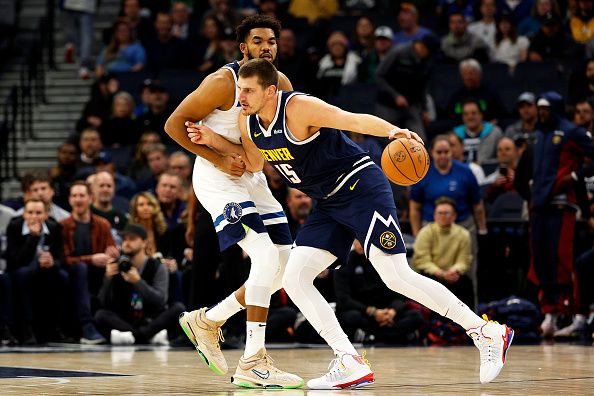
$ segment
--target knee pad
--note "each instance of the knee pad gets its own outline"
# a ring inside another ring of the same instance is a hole
[[[270,303],[270,297],[272,293],[273,282],[280,269],[278,248],[272,242],[267,233],[257,233],[250,229],[245,238],[239,242],[239,246],[248,254],[251,260],[251,267],[249,276],[245,284],[246,289],[245,296],[246,305],[268,308]]]
[[[336,256],[327,251],[321,249],[304,246],[299,246],[292,249],[287,264],[283,278],[282,285],[290,296],[296,292],[305,285],[312,284],[317,275],[332,264],[336,260]]]

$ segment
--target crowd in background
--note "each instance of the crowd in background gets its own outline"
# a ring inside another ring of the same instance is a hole
[[[193,157],[179,148],[164,131],[164,124],[178,102],[208,74],[240,57],[233,30],[245,15],[257,12],[277,17],[284,25],[278,38],[277,64],[296,88],[354,111],[373,113],[397,125],[416,131],[424,138],[433,161],[425,179],[409,188],[392,185],[412,267],[444,284],[471,307],[494,313],[497,306],[483,304],[517,295],[514,303],[530,322],[516,325],[526,341],[547,337],[592,336],[590,306],[594,300],[589,284],[594,266],[592,202],[594,183],[592,128],[594,99],[594,1],[498,0],[413,1],[212,0],[208,2],[123,0],[119,18],[103,34],[103,48],[92,53],[93,16],[99,12],[94,1],[79,9],[64,8],[68,41],[64,50],[65,61],[80,64],[79,78],[94,78],[91,95],[68,140],[57,148],[56,165],[48,172],[33,169],[22,176],[22,195],[1,204],[0,341],[5,344],[74,340],[86,343],[166,343],[177,340],[176,316],[180,311],[212,305],[242,284],[249,271],[249,260],[237,245],[220,253],[212,219],[192,192]],[[463,331],[385,287],[355,240],[349,260],[319,274],[315,284],[335,308],[340,321],[353,341],[398,344],[466,342]],[[267,340],[308,343],[322,341],[281,289],[271,300]],[[269,165],[264,170],[273,193],[284,208],[294,237],[316,203],[298,190],[288,189]],[[554,73],[546,83],[527,91],[505,90],[520,73],[536,73],[546,67]],[[379,164],[385,139],[349,134]],[[241,341],[241,315],[226,325],[227,338]],[[122,337],[120,332],[133,331],[133,339]]]

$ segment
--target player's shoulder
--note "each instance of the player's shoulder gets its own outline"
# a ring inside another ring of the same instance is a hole
[[[228,86],[233,87],[235,86],[235,81],[233,77],[233,72],[226,68],[221,68],[206,76],[203,81],[203,84],[207,86],[217,86],[224,87]]]

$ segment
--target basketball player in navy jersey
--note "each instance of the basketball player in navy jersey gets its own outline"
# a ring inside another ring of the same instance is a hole
[[[238,101],[237,73],[241,64],[252,58],[274,63],[277,52],[277,38],[280,32],[280,23],[272,17],[254,15],[244,19],[236,31],[243,59],[229,64],[206,77],[197,89],[185,98],[165,124],[166,132],[179,144],[197,155],[193,173],[193,186],[196,196],[213,217],[221,251],[236,243],[251,257],[250,274],[244,286],[210,309],[204,308],[181,314],[179,322],[185,333],[195,346],[200,356],[215,373],[224,374],[229,370],[218,341],[222,339],[221,326],[232,315],[247,307],[246,347],[233,377],[233,383],[239,386],[254,388],[296,388],[303,385],[303,380],[298,376],[284,372],[274,367],[264,347],[267,315],[271,294],[280,289],[292,242],[286,216],[268,188],[264,174],[260,172],[246,172],[244,160],[234,154],[222,155],[208,147],[193,145],[187,137],[184,124],[186,120],[199,121],[233,142],[240,143],[240,132],[237,122],[241,108]],[[285,89],[292,89],[290,81],[279,71],[279,85]]]
[[[340,131],[345,130],[393,139],[399,137],[421,140],[414,132],[401,129],[375,116],[349,113],[313,97],[295,92],[278,91],[278,74],[271,63],[256,59],[246,63],[240,68],[238,81],[242,111],[239,123],[242,134],[242,146],[237,145],[216,134],[208,127],[189,124],[187,130],[192,142],[209,146],[222,153],[235,153],[243,158],[248,171],[256,171],[262,168],[264,159],[268,160],[292,188],[297,188],[317,200],[317,204],[298,235],[285,271],[283,287],[308,320],[332,348],[336,356],[327,374],[307,382],[310,389],[342,389],[362,386],[374,382],[374,374],[343,332],[331,308],[313,285],[314,278],[337,258],[345,261],[354,237],[363,242],[366,255],[389,288],[421,303],[464,327],[480,351],[480,382],[491,382],[502,370],[507,350],[513,338],[513,331],[506,326],[483,320],[442,285],[413,271],[407,263],[404,244],[397,220],[396,208],[390,187],[383,173],[364,152]]]

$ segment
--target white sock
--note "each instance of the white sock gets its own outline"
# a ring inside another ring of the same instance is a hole
[[[448,304],[447,309],[445,316],[461,326],[466,330],[479,327],[485,324],[487,322],[481,318],[477,315],[464,303],[453,294]]]
[[[256,354],[259,350],[265,346],[265,337],[266,323],[262,322],[254,322],[246,321],[246,344],[243,356],[244,358],[248,358]]]
[[[218,322],[225,320],[232,316],[236,313],[245,308],[240,304],[235,296],[235,293],[232,294],[207,311],[205,315],[207,319]]]

